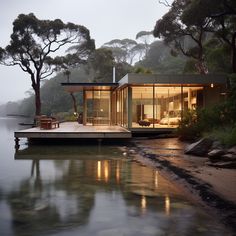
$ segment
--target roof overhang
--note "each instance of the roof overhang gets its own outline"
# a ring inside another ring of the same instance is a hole
[[[128,86],[150,86],[154,85],[167,86],[210,86],[211,84],[218,85],[227,85],[227,75],[223,74],[214,75],[214,74],[201,75],[195,74],[174,75],[152,74],[139,74],[129,73],[122,78],[118,83],[61,83],[61,84],[67,92],[89,91],[112,91],[117,88],[120,88]]]
[[[129,85],[137,86],[142,85],[153,85],[153,84],[177,86],[177,85],[194,86],[206,86],[210,84],[220,84],[225,85],[227,82],[227,76],[224,74],[215,75],[213,74],[201,75],[193,74],[175,75],[171,75],[165,74],[167,75],[159,74],[137,74],[132,73],[125,75],[119,82],[119,87],[121,87]]]
[[[61,83],[62,87],[66,90],[64,91],[70,92],[87,91],[111,91],[118,87],[120,85],[117,83]]]

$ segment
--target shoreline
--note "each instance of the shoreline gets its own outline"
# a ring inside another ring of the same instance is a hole
[[[139,139],[132,141],[131,145],[127,147],[127,152],[133,157],[143,164],[150,166],[159,170],[163,176],[175,182],[187,192],[190,196],[204,207],[215,212],[215,213],[224,224],[235,232],[236,232],[236,193],[235,184],[231,177],[236,177],[236,169],[222,169],[206,165],[207,157],[197,157],[184,154],[184,147],[186,144],[175,138],[167,139],[163,138],[161,139]],[[163,145],[166,141],[167,145]]]

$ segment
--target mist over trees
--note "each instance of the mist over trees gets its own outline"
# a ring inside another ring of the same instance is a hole
[[[208,0],[174,0],[172,4],[167,1],[160,1],[168,7],[168,12],[154,24],[153,29],[137,32],[135,39],[113,39],[106,43],[100,48],[95,48],[95,41],[90,38],[89,30],[83,26],[78,26],[71,23],[65,24],[59,20],[51,21],[40,21],[32,14],[20,16],[15,20],[11,43],[4,49],[0,48],[1,62],[10,65],[19,65],[25,72],[30,74],[33,88],[30,96],[17,103],[21,113],[31,115],[38,114],[34,99],[35,86],[40,89],[40,99],[42,106],[40,113],[45,114],[74,113],[73,111],[79,112],[82,108],[82,95],[74,92],[73,97],[64,91],[59,83],[68,81],[73,82],[112,82],[112,68],[116,67],[116,81],[120,79],[128,72],[141,73],[175,74],[192,73],[229,73],[236,72],[235,64],[236,52],[236,28],[235,21],[236,3],[232,0],[218,0],[214,1]],[[60,43],[70,45],[64,55],[52,57],[50,53],[58,48],[52,49],[51,43],[57,40],[61,32],[66,32],[71,36],[61,39]],[[81,40],[71,44],[68,40],[74,39],[79,35]],[[44,79],[52,73],[57,73],[50,79]],[[50,26],[49,34],[45,33]],[[41,44],[37,44],[36,40],[40,40]],[[4,110],[1,105],[0,110]],[[7,107],[15,107],[12,105]]]
[[[231,57],[231,67],[230,72],[236,72],[236,4],[234,0],[218,0],[214,1],[208,0],[174,0],[171,6],[167,1],[163,1],[164,4],[169,6],[169,10],[161,19],[157,20],[154,30],[154,36],[164,40],[166,44],[172,47],[173,53],[181,53],[191,59],[192,64],[194,64],[198,73],[205,74],[209,72],[208,63],[212,65],[215,64],[209,61],[209,53],[219,53],[219,48],[221,48],[221,53],[226,54],[230,51]],[[227,56],[224,58],[228,59]]]
[[[89,31],[86,27],[69,23],[63,23],[60,19],[52,20],[39,20],[33,13],[27,14],[29,15],[20,14],[13,23],[13,32],[11,35],[11,41],[4,49],[0,47],[0,63],[7,66],[19,66],[23,72],[27,73],[31,81],[35,96],[35,115],[41,115],[41,81],[46,78],[52,75],[57,68],[63,64],[69,64],[71,59],[76,58],[77,61],[84,60],[85,53],[81,53],[81,58],[77,49],[75,56],[71,57],[70,55],[65,57],[52,56],[64,46],[72,44],[77,44],[79,49],[80,47],[92,50],[94,49],[93,45],[94,41],[90,37]]]

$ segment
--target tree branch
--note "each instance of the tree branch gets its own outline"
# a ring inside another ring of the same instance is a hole
[[[158,2],[163,5],[167,7],[171,7],[171,4],[166,0],[159,0]]]

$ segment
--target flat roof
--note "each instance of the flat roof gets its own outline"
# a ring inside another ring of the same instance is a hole
[[[110,91],[119,86],[119,83],[98,83],[92,82],[94,83],[61,83],[61,84],[65,89],[65,90],[70,92],[86,90],[105,90]]]
[[[123,86],[127,84],[135,85],[156,84],[169,84],[194,85],[205,85],[213,83],[216,84],[226,84],[227,82],[227,76],[224,74],[220,74],[216,75],[212,74],[203,75],[195,74],[186,74],[176,75],[170,74],[172,75],[165,74],[167,75],[159,74],[144,74],[130,73],[126,75],[119,81],[119,86]]]
[[[61,83],[65,90],[69,92],[73,92],[85,90],[104,90],[111,91],[118,87],[121,87],[129,85],[148,85],[159,84],[169,86],[167,85],[179,86],[177,85],[196,86],[201,86],[213,84],[218,84],[227,85],[227,74],[209,74],[205,75],[193,74],[182,74],[178,75],[170,74],[147,74],[127,73],[118,83],[100,83],[102,82],[94,83],[96,82],[90,83]]]

